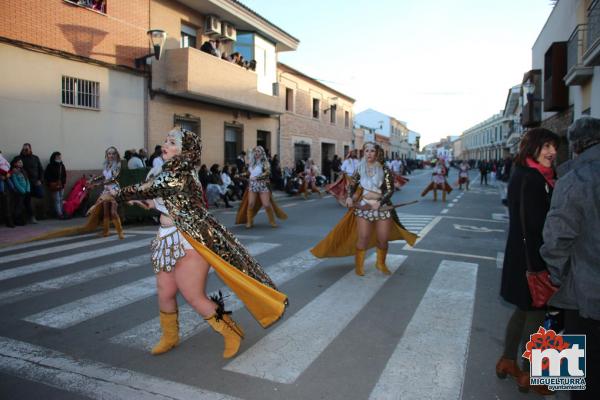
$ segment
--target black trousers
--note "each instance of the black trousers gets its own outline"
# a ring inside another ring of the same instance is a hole
[[[488,174],[486,171],[485,173],[481,173],[480,178],[480,185],[484,183],[485,180],[485,185],[488,185]]]
[[[586,391],[570,391],[571,400],[595,400],[600,399],[600,320],[597,320],[581,317],[578,311],[574,310],[567,310],[565,313],[565,334],[586,334]]]

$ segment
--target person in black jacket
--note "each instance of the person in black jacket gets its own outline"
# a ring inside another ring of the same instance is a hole
[[[44,175],[44,180],[52,197],[56,214],[59,219],[64,219],[63,208],[64,189],[66,182],[66,170],[62,162],[62,157],[60,152],[53,152],[50,158],[49,164],[47,166]]]
[[[506,329],[503,355],[496,365],[496,374],[501,378],[511,375],[517,379],[519,390],[525,392],[531,389],[544,395],[553,393],[545,386],[529,386],[529,363],[525,362],[523,371],[519,369],[516,360],[521,359],[520,345],[524,345],[543,323],[546,309],[532,307],[532,300],[526,277],[527,270],[542,271],[547,270],[547,265],[538,252],[543,243],[542,231],[549,208],[556,175],[553,166],[559,141],[559,137],[554,133],[544,128],[536,128],[529,131],[523,136],[508,187],[509,229],[505,252],[501,284],[501,295],[504,300],[516,306],[515,310],[509,321]]]
[[[42,181],[44,171],[41,163],[39,157],[33,154],[31,144],[27,143],[24,143],[21,150],[20,157],[23,163],[23,168],[28,177],[31,189],[31,197],[42,199],[44,196]],[[30,223],[38,223],[35,217],[32,213]]]

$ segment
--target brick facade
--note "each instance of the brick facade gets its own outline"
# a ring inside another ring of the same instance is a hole
[[[570,158],[569,155],[570,154],[567,137],[567,132],[569,125],[573,122],[574,114],[573,108],[571,105],[567,110],[557,113],[551,117],[546,119],[541,123],[541,127],[548,129],[560,136],[561,142],[557,154],[557,165],[559,165]]]
[[[65,52],[112,64],[133,67],[135,58],[145,55],[149,52],[149,44],[146,32],[149,28],[149,0],[107,0],[107,14],[100,13],[64,0],[47,0],[43,1],[23,0],[3,0],[0,9],[0,37],[14,40]]]

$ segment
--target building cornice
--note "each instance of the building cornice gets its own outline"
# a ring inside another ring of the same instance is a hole
[[[355,99],[328,86],[315,79],[288,65],[278,61],[277,66],[278,70],[284,70],[287,72],[309,81],[314,84],[339,96],[352,103],[356,101]]]

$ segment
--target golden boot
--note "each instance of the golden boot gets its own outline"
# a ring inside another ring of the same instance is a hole
[[[265,209],[270,224],[273,228],[277,227],[277,225],[274,212],[272,207],[269,207]]]
[[[364,263],[366,251],[365,249],[358,249],[357,247],[355,257],[355,273],[360,276],[364,276]]]
[[[443,190],[442,193],[442,201],[445,202],[446,202],[446,194],[447,194],[446,190]]]
[[[179,344],[179,334],[178,315],[178,311],[168,313],[160,311],[160,323],[162,331],[162,335],[160,340],[153,348],[151,352],[154,355],[162,354],[170,350]]]
[[[223,358],[230,358],[236,355],[240,347],[241,341],[244,337],[244,332],[230,316],[231,312],[225,311],[222,293],[219,291],[219,295],[212,295],[210,298],[217,306],[213,315],[205,319],[210,326],[217,332],[223,336],[224,340],[224,347]]]
[[[118,234],[119,239],[125,239],[124,234],[120,219],[118,216],[114,218],[113,217],[112,221]]]
[[[246,228],[251,228],[253,225],[253,211],[251,207],[249,206],[248,205],[246,216],[247,221],[246,224]]]
[[[386,258],[388,250],[387,248],[385,249],[377,248],[376,252],[377,254],[376,268],[384,274],[390,276],[391,272],[387,267],[385,263]]]
[[[437,201],[437,191],[435,188],[433,191],[434,199],[434,201]]]

